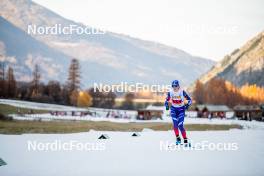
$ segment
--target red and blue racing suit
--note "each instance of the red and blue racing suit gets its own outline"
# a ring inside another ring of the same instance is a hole
[[[165,103],[166,108],[168,108],[168,103],[171,99],[171,103],[170,114],[172,118],[173,121],[174,131],[177,138],[179,135],[179,131],[180,129],[183,138],[186,139],[187,139],[186,132],[184,128],[184,125],[185,109],[189,109],[188,108],[192,103],[192,101],[190,97],[185,91],[180,89],[180,90],[176,92],[172,90],[168,92]],[[185,99],[188,101],[187,104],[184,103]]]

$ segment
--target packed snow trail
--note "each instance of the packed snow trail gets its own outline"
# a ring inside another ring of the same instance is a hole
[[[194,150],[181,150],[173,151],[161,150],[160,142],[169,142],[173,143],[175,139],[172,131],[160,132],[145,130],[138,137],[131,137],[132,133],[128,132],[104,132],[92,131],[84,133],[68,134],[35,134],[13,135],[0,135],[0,157],[6,161],[8,165],[0,167],[0,175],[11,176],[21,175],[22,176],[55,176],[59,175],[68,176],[72,175],[77,176],[84,176],[91,175],[95,176],[112,175],[118,176],[119,175],[143,175],[141,176],[150,175],[154,176],[167,175],[247,175],[254,176],[263,175],[264,147],[264,135],[263,130],[241,130],[219,131],[188,132],[194,144],[204,141],[212,143],[237,143],[238,150],[224,151],[214,151],[207,149],[198,151]],[[80,151],[76,150],[68,151],[59,150],[55,151],[28,151],[27,141],[35,141],[42,142],[52,142],[59,140],[62,142],[68,142],[72,140],[82,143],[95,143],[104,144],[105,150],[89,151]],[[101,140],[97,138],[102,134],[108,134],[111,139]]]

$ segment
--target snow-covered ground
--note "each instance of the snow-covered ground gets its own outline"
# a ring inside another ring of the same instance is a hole
[[[36,110],[58,111],[69,111],[67,112],[74,111],[78,111],[80,112],[85,111],[98,112],[99,116],[105,116],[108,112],[114,110],[112,109],[107,109],[88,107],[90,108],[80,108],[71,106],[59,105],[55,104],[41,103],[26,101],[16,100],[4,99],[0,99],[0,104],[10,105],[13,106],[21,108],[26,108]],[[120,114],[126,112],[127,115],[131,115],[131,116],[136,114],[136,111],[124,110],[118,110]]]
[[[21,120],[35,120],[42,119],[43,121],[56,120],[71,120],[92,121],[106,121],[120,123],[127,123],[131,122],[136,123],[146,123],[150,122],[171,123],[172,121],[170,117],[165,117],[164,119],[150,120],[136,120],[135,118],[127,119],[112,118],[100,117],[95,117],[87,115],[82,117],[78,116],[56,116],[49,114],[31,114],[33,115],[27,114],[29,115],[22,115],[24,116],[16,115],[12,115],[14,119]],[[232,125],[236,124],[241,126],[246,129],[264,129],[264,122],[254,121],[246,121],[234,119],[211,119],[211,120],[204,118],[194,118],[186,117],[184,123],[187,124],[219,124]]]
[[[88,111],[96,112],[96,116],[87,115],[85,116],[57,115],[51,115],[50,113],[42,114],[28,114],[24,115],[12,114],[13,118],[19,120],[38,120],[40,119],[45,121],[54,120],[73,120],[96,121],[107,121],[121,123],[137,122],[135,123],[158,122],[171,123],[171,119],[164,111],[163,119],[151,120],[146,121],[142,120],[136,120],[136,116],[137,112],[135,111],[116,110],[112,109],[92,108],[80,108],[68,106],[49,104],[32,102],[16,100],[0,99],[0,104],[4,104],[22,108],[36,109],[40,110],[59,111],[85,111],[90,110]],[[252,122],[233,119],[211,119],[211,120],[203,118],[195,118],[193,112],[186,112],[187,116],[185,119],[185,124],[224,124],[228,125],[237,124],[243,126],[244,129],[264,129],[264,122],[252,121]],[[111,112],[114,111],[121,114],[126,114],[127,118],[107,118],[107,113]]]
[[[36,109],[40,110],[57,111],[72,111],[74,110],[85,111],[88,109],[83,108],[79,108],[68,106],[52,104],[43,103],[39,103],[27,101],[16,100],[4,99],[0,99],[0,104],[4,104],[13,106],[23,108]]]
[[[195,147],[200,150],[191,149],[187,150],[182,147],[180,149],[168,148],[166,142],[170,143],[174,142],[173,131],[160,132],[145,130],[141,132],[139,137],[131,137],[132,133],[126,132],[104,132],[92,131],[84,133],[66,134],[35,134],[13,135],[0,135],[0,157],[7,162],[7,166],[0,166],[0,176],[56,176],[60,175],[67,176],[96,176],[113,175],[118,176],[129,175],[133,176],[137,175],[141,176],[152,175],[195,175],[243,175],[258,176],[263,175],[264,171],[263,165],[264,157],[264,130],[253,130],[208,131],[200,132],[189,132],[188,135],[193,141],[193,146],[201,143],[213,145],[221,143],[225,145],[233,145],[233,147],[226,147],[225,150],[216,151],[214,146],[204,146],[204,149],[198,146]],[[53,151],[30,151],[28,148],[28,142],[34,143],[34,141],[39,144],[56,143],[64,144],[73,141],[82,145],[88,142],[90,147],[86,148],[91,150],[91,146],[95,146],[93,151],[72,149],[68,151],[66,150],[53,148]],[[109,135],[110,139],[102,140],[97,139],[103,132]]]
[[[89,175],[96,176],[113,175],[117,176],[130,175],[140,175],[144,176],[149,175],[215,175],[245,175],[256,176],[263,175],[264,171],[263,165],[264,157],[264,122],[251,121],[253,122],[227,119],[204,119],[187,117],[184,124],[238,124],[243,126],[243,130],[215,131],[195,131],[187,132],[189,138],[191,139],[193,148],[179,148],[167,147],[175,142],[175,138],[172,131],[154,131],[146,129],[139,133],[140,137],[132,137],[130,132],[109,132],[91,131],[83,133],[65,134],[34,134],[12,135],[0,135],[0,157],[8,164],[4,166],[0,166],[0,176],[56,176],[60,175],[67,176],[85,176]],[[59,119],[101,121],[108,121],[122,123],[135,122],[139,123],[144,122],[158,122],[171,123],[171,119],[165,116],[164,120],[159,120],[141,121],[134,118],[126,119],[106,118],[106,114],[109,110],[93,108],[88,109],[99,112],[100,116],[61,116],[56,116],[49,114],[36,114],[23,116],[13,115],[14,119],[25,120],[32,120],[40,118],[43,120],[55,120]],[[19,107],[34,109],[42,109],[52,111],[86,111],[87,109],[65,106],[0,99],[0,104],[7,104]],[[101,134],[106,134],[111,138],[104,140],[97,140]],[[37,151],[32,151],[35,144],[39,147]],[[127,113],[132,116],[135,112],[131,111]],[[68,150],[71,145],[73,150]],[[79,147],[84,147],[81,151]]]
[[[12,114],[13,118],[19,120],[35,120],[40,118],[43,120],[90,120],[94,118],[103,118],[107,116],[111,117],[115,117],[116,116],[131,120],[136,119],[137,111],[129,110],[106,109],[102,108],[96,108],[92,107],[86,108],[81,108],[70,106],[61,105],[53,104],[41,103],[26,101],[16,100],[4,99],[0,99],[0,104],[9,105],[20,108],[25,108],[33,110],[44,110],[54,112],[58,111],[59,112],[65,112],[68,114],[66,115],[60,115],[56,116],[49,113],[45,114],[32,114],[34,115],[27,114],[22,116],[16,114]],[[93,115],[88,115],[80,117],[81,112],[86,112],[88,111]],[[76,115],[74,116],[71,115],[72,111],[75,111]]]

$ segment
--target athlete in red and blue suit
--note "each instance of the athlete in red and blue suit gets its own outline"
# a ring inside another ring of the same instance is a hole
[[[178,80],[174,80],[172,83],[172,89],[168,92],[165,103],[166,109],[169,110],[169,101],[171,100],[170,114],[172,118],[173,122],[174,131],[176,136],[176,143],[177,145],[181,143],[181,139],[179,135],[179,129],[181,132],[182,136],[184,140],[184,143],[188,143],[187,134],[186,136],[186,131],[184,128],[184,122],[185,112],[192,103],[192,101],[190,97],[185,91],[180,88],[179,82]],[[185,99],[187,100],[187,104],[185,104]]]

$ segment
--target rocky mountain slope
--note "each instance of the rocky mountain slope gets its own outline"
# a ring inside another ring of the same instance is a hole
[[[122,81],[131,82],[139,82],[153,84],[166,84],[170,82],[174,79],[179,79],[186,87],[196,79],[211,68],[214,62],[210,60],[193,56],[179,49],[150,41],[146,41],[115,33],[107,32],[103,35],[86,35],[88,34],[79,35],[75,34],[71,35],[38,35],[28,34],[28,25],[44,26],[45,27],[60,24],[63,26],[76,25],[84,27],[84,25],[64,18],[48,9],[37,4],[29,0],[1,0],[0,7],[0,15],[17,28],[25,32],[23,35],[28,35],[34,42],[21,42],[26,39],[19,39],[15,31],[12,34],[13,38],[9,35],[1,35],[0,40],[5,51],[5,57],[14,57],[20,65],[21,70],[31,70],[28,66],[28,61],[32,65],[36,62],[42,63],[42,59],[37,58],[45,58],[52,63],[53,59],[57,68],[60,68],[58,72],[67,70],[70,58],[77,58],[80,60],[82,69],[82,80],[83,86],[91,85],[95,82],[109,83],[114,84]],[[62,74],[62,78],[48,72],[45,77],[54,79],[65,80],[68,74]],[[27,72],[18,72],[25,77],[29,77],[29,71]],[[40,49],[40,45],[45,45],[46,51]],[[32,57],[30,61],[26,58]],[[35,46],[34,41],[38,43]],[[5,28],[4,24],[1,28]],[[43,69],[46,67],[44,63]],[[7,32],[7,29],[2,29]]]
[[[211,79],[216,77],[219,78],[223,78],[231,82],[237,86],[241,86],[245,84],[255,84],[259,86],[264,86],[264,32],[262,32],[248,42],[240,48],[235,50],[229,55],[226,56],[218,63],[207,73],[202,76],[200,80],[204,83],[208,82]]]

